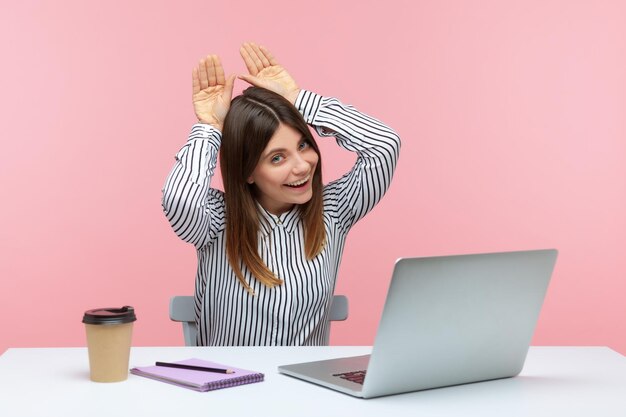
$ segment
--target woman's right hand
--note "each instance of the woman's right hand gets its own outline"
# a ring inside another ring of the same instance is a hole
[[[230,106],[232,95],[235,76],[231,76],[227,79],[225,79],[224,71],[218,55],[210,55],[200,60],[198,67],[193,69],[192,74],[193,93],[192,98],[195,113],[199,122],[209,124],[222,132],[223,123]]]

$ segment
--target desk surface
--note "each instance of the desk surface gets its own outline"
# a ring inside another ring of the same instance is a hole
[[[519,377],[364,400],[356,398],[279,374],[277,365],[370,353],[371,347],[333,347],[134,347],[131,352],[130,367],[153,364],[156,360],[174,361],[192,357],[203,358],[265,373],[265,382],[204,393],[200,393],[132,375],[125,382],[102,384],[89,381],[86,348],[47,348],[9,349],[0,358],[0,416],[201,416],[209,415],[276,416],[337,416],[342,415],[385,416],[423,415],[434,416],[626,416],[626,358],[606,347],[531,347],[524,369]]]

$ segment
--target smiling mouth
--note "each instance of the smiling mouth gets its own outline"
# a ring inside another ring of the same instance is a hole
[[[309,175],[303,179],[302,180],[286,184],[284,185],[291,188],[301,188],[305,186],[306,186],[310,179],[310,175]]]

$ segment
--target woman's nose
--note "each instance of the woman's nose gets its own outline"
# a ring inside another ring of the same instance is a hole
[[[309,164],[305,159],[298,155],[295,161],[294,160],[293,173],[296,174],[300,174],[305,173],[307,172],[309,168]]]

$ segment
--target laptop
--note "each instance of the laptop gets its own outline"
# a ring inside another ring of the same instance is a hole
[[[396,261],[392,278],[371,354],[361,356],[279,366],[280,373],[294,377],[361,398],[368,398],[516,376],[521,372],[557,257],[557,250],[543,250],[417,258],[402,258]]]

